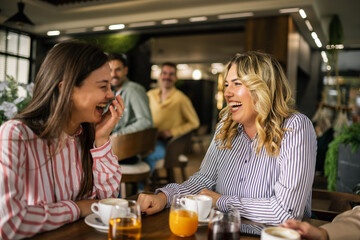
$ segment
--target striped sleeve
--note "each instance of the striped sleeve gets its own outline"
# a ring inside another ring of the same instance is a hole
[[[251,220],[262,223],[273,224],[279,224],[287,219],[302,219],[305,213],[306,217],[310,217],[310,208],[305,211],[305,206],[311,206],[311,189],[314,177],[316,156],[316,136],[313,129],[311,121],[303,115],[299,117],[291,118],[284,127],[291,130],[286,132],[282,141],[280,153],[278,159],[280,166],[280,172],[273,189],[273,193],[270,197],[264,198],[240,198],[236,196],[228,196],[224,195],[218,199],[217,204],[218,208],[223,211],[228,211],[230,205],[237,207],[239,209],[242,216]]]
[[[156,190],[155,193],[162,192],[166,195],[168,200],[167,207],[169,207],[171,202],[172,197],[176,194],[197,194],[203,189],[209,189],[214,191],[216,186],[217,176],[217,164],[216,160],[217,152],[217,148],[214,139],[213,139],[209,147],[200,167],[200,170],[197,172],[186,181],[181,184],[177,184],[173,183],[169,184],[162,188]]]
[[[121,178],[121,170],[117,157],[113,153],[111,146],[110,139],[107,143],[100,147],[92,149],[91,152],[94,161],[93,165],[94,187],[93,195],[90,197],[94,198],[96,195],[100,199],[108,198],[113,197],[117,197],[119,193],[119,189]]]
[[[72,222],[79,218],[80,214],[78,207],[73,201],[62,201],[55,203],[46,203],[35,205],[31,205],[27,204],[27,200],[33,195],[38,193],[32,193],[25,191],[26,187],[26,179],[23,179],[26,169],[30,167],[27,164],[28,157],[26,151],[27,146],[23,138],[27,132],[12,121],[2,124],[0,131],[0,213],[0,239],[17,239],[32,236],[40,232],[55,229],[66,223]],[[39,145],[38,148],[43,147]]]

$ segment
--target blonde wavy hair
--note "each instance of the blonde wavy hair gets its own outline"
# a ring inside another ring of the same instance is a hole
[[[254,105],[254,109],[258,114],[255,121],[257,132],[256,138],[258,143],[256,149],[258,155],[263,145],[267,153],[271,156],[278,156],[280,151],[281,143],[285,131],[290,130],[281,128],[283,121],[296,111],[293,109],[294,103],[289,85],[287,79],[279,62],[271,55],[255,51],[251,51],[243,54],[237,54],[229,62],[226,67],[224,75],[225,80],[231,67],[236,64],[237,70],[237,75],[241,82],[248,88]],[[238,132],[237,127],[240,124],[232,120],[231,106],[227,106],[220,112],[219,116],[221,120],[217,125],[222,125],[214,140],[222,142],[219,148],[224,148],[231,149],[231,141]]]

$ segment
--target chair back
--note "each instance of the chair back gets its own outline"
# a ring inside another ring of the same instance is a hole
[[[157,128],[151,128],[127,134],[121,135],[114,137],[111,141],[114,154],[117,156],[119,161],[131,157],[135,156],[140,154],[142,158],[143,157],[151,153],[154,149],[156,144],[157,134]]]
[[[312,212],[321,220],[331,221],[337,215],[343,212],[351,209],[355,205],[360,205],[360,195],[349,193],[339,192],[335,192],[319,189],[312,189]]]
[[[181,167],[182,166],[180,161],[179,160],[179,156],[188,152],[188,151],[191,146],[192,131],[185,133],[186,134],[171,139],[168,143],[166,147],[166,151],[165,158],[164,167],[167,168]]]

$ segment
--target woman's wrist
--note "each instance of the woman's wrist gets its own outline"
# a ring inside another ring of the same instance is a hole
[[[157,194],[157,195],[161,201],[163,206],[166,206],[167,202],[167,197],[165,193],[161,192]]]
[[[106,144],[109,140],[109,138],[97,138],[99,139],[95,139],[95,147],[98,148]]]

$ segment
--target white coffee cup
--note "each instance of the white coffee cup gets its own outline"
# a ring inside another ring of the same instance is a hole
[[[212,198],[208,196],[204,195],[189,195],[182,199],[181,200],[181,204],[186,210],[193,211],[197,212],[199,220],[206,220],[209,215],[212,205]]]
[[[285,240],[283,239],[290,240],[300,240],[300,234],[296,231],[292,229],[280,227],[267,227],[269,228],[264,228],[261,233],[261,240]]]
[[[108,199],[103,199],[96,203],[93,203],[91,206],[91,210],[101,218],[102,222],[106,225],[110,224],[109,223],[112,207],[118,205],[123,207],[127,207],[128,205],[128,201],[124,199],[114,198],[106,198]]]

